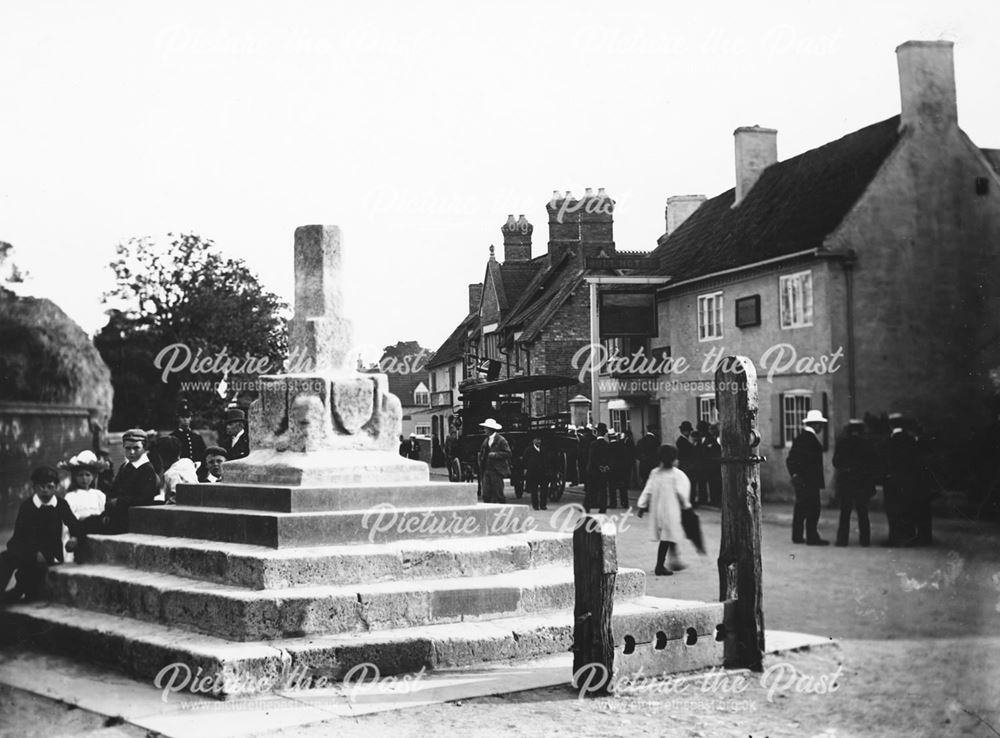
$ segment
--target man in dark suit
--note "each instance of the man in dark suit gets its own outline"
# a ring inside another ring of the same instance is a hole
[[[610,446],[612,465],[612,470],[609,480],[609,507],[614,508],[617,500],[622,509],[628,509],[629,505],[628,492],[631,475],[631,456],[623,438],[613,430],[608,431],[608,441]]]
[[[803,422],[804,429],[794,440],[786,462],[795,492],[792,537],[793,543],[822,546],[830,543],[820,538],[817,527],[821,511],[820,491],[826,487],[823,466],[823,444],[818,435],[825,429],[827,421],[819,410],[809,410]],[[805,536],[803,539],[803,524],[805,528]]]
[[[840,511],[840,517],[836,542],[836,546],[848,546],[850,522],[853,509],[857,511],[860,545],[866,547],[870,545],[869,503],[875,492],[875,454],[873,446],[864,434],[865,426],[864,421],[851,418],[843,435],[837,440],[832,464],[836,470],[836,488]]]
[[[589,461],[589,451],[590,447],[594,441],[594,435],[591,427],[589,425],[578,430],[577,460],[578,466],[578,475],[580,480],[586,488],[587,482],[587,472]]]
[[[587,482],[584,505],[585,511],[589,513],[592,508],[597,508],[601,514],[606,513],[609,500],[609,483],[613,468],[612,452],[607,437],[608,430],[606,424],[598,423],[596,430],[596,437],[589,447],[587,471]]]
[[[658,454],[660,445],[659,440],[655,432],[655,426],[649,425],[644,436],[636,443],[636,453],[639,464],[640,485],[644,486],[651,471],[659,465]]]
[[[695,449],[694,442],[692,438],[693,426],[689,421],[685,420],[679,426],[680,434],[676,440],[677,454],[677,459],[676,466],[682,470],[691,479],[694,463]]]
[[[246,417],[243,410],[236,408],[231,408],[225,413],[226,435],[222,445],[227,453],[227,460],[231,460],[243,458],[249,455],[249,442],[246,425]]]
[[[105,512],[102,518],[103,532],[115,534],[128,532],[128,510],[134,506],[153,505],[159,490],[159,481],[146,452],[146,433],[140,429],[133,429],[123,433],[122,440],[126,461],[120,468],[115,478],[106,503]]]
[[[528,446],[522,455],[522,464],[524,472],[524,478],[525,490],[530,496],[532,508],[536,510],[547,510],[548,482],[548,468],[541,447],[541,436],[535,435],[532,439],[532,444]]]
[[[886,471],[884,482],[885,510],[889,528],[889,538],[881,545],[889,547],[913,544],[916,534],[912,509],[919,482],[920,456],[916,438],[906,430],[906,421],[900,413],[894,413],[889,416],[891,432],[885,448],[885,459]]]
[[[170,436],[177,438],[181,445],[180,458],[188,458],[200,463],[205,457],[206,445],[200,434],[191,429],[192,413],[187,400],[181,400],[178,405],[177,413],[178,421],[178,428],[171,432]]]
[[[722,491],[722,476],[721,467],[722,449],[718,437],[718,426],[710,425],[704,442],[703,451],[708,491],[709,504],[716,507],[721,507]]]
[[[510,461],[512,457],[510,447],[507,441],[498,431],[502,429],[501,425],[491,418],[480,424],[489,433],[479,451],[478,458],[483,501],[487,503],[505,503],[504,490],[504,477],[510,476]]]

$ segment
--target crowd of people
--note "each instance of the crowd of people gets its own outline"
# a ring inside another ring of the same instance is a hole
[[[932,501],[937,491],[933,475],[927,465],[928,454],[915,423],[897,412],[888,416],[890,432],[887,438],[878,438],[869,433],[864,421],[852,418],[836,442],[832,463],[836,471],[835,490],[840,512],[835,545],[848,546],[851,520],[856,514],[860,546],[871,546],[870,503],[880,484],[884,493],[883,505],[888,524],[888,537],[881,545],[888,547],[933,545],[932,526]],[[786,461],[795,493],[793,513],[792,542],[823,546],[830,543],[819,536],[818,525],[821,514],[821,491],[826,488],[823,460],[824,448],[820,439],[829,421],[817,410],[809,410],[805,417],[802,431],[794,440]]]
[[[47,568],[72,556],[85,559],[87,535],[127,533],[130,507],[175,503],[178,484],[221,483],[226,462],[250,454],[245,413],[236,407],[227,411],[220,445],[207,446],[201,435],[191,428],[192,411],[186,401],[179,404],[177,429],[164,436],[134,428],[121,435],[125,461],[115,474],[107,449],[85,450],[55,466],[38,467],[31,476],[32,495],[20,505],[12,538],[0,556],[0,587],[5,603],[38,596]],[[568,484],[583,484],[585,512],[630,508],[629,488],[642,488],[637,504],[640,515],[648,511],[654,540],[659,542],[655,572],[661,576],[683,568],[677,553],[681,518],[696,506],[722,504],[722,452],[717,425],[683,421],[675,445],[662,444],[653,425],[636,442],[628,428],[619,433],[602,423],[571,430],[577,439],[566,468]],[[836,442],[832,464],[836,471],[836,496],[840,509],[836,546],[848,546],[851,518],[856,515],[860,546],[871,545],[870,502],[881,484],[889,530],[884,546],[916,546],[933,544],[931,503],[934,491],[921,439],[914,424],[899,414],[889,415],[890,434],[880,441],[867,432],[865,422],[852,419]],[[826,487],[822,436],[829,422],[818,410],[809,410],[785,461],[795,494],[791,541],[819,547],[830,544],[820,536],[821,493]],[[479,424],[486,436],[476,458],[483,502],[504,503],[504,477],[510,477],[513,453],[498,421],[491,418]],[[534,510],[546,510],[552,470],[539,433],[534,435],[521,457],[524,486]],[[417,438],[401,439],[400,455],[419,459]],[[456,436],[450,434],[443,451],[451,458],[456,452]],[[60,470],[68,473],[69,483],[63,496],[55,494],[64,484]],[[16,572],[16,585],[9,593],[5,589]]]
[[[249,448],[245,413],[236,407],[227,411],[225,417],[226,430],[219,445],[207,446],[200,434],[191,429],[192,412],[188,403],[180,402],[178,409],[178,427],[168,435],[161,436],[137,428],[122,433],[122,445],[125,461],[115,473],[108,449],[83,450],[68,459],[36,468],[31,475],[32,495],[22,502],[16,517],[13,534],[0,558],[0,592],[5,603],[38,598],[44,584],[47,569],[70,558],[85,559],[87,554],[87,536],[95,534],[115,535],[128,532],[128,511],[133,507],[175,503],[178,484],[219,483],[224,479],[224,462],[248,456]],[[62,497],[56,494],[65,485],[62,472],[66,472],[68,485]],[[6,591],[12,576],[16,578],[13,589]]]

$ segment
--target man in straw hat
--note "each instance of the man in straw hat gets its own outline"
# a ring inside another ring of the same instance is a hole
[[[125,533],[128,529],[128,511],[131,506],[153,505],[159,490],[159,481],[147,454],[147,433],[141,429],[130,429],[123,434],[122,441],[126,462],[120,468],[114,480],[107,502],[103,518],[104,532],[111,533]]]
[[[792,537],[793,543],[805,543],[809,545],[826,546],[829,542],[820,538],[817,527],[821,511],[820,491],[825,488],[823,461],[823,445],[819,435],[826,427],[828,421],[819,410],[809,410],[803,421],[803,430],[794,440],[786,462],[795,492]],[[805,529],[805,537],[803,537],[803,525]]]
[[[489,418],[479,425],[486,430],[488,435],[479,451],[478,458],[483,502],[503,503],[505,499],[504,492],[504,477],[510,475],[510,461],[512,457],[511,451],[508,441],[498,432],[503,428],[496,420]]]

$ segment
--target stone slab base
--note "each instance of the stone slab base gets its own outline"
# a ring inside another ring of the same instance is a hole
[[[523,505],[480,504],[463,506],[424,508],[407,508],[384,505],[363,510],[286,513],[173,505],[134,507],[129,510],[129,531],[134,533],[246,544],[276,548],[317,546],[335,543],[379,543],[410,539],[424,539],[454,537],[477,537],[529,532],[537,528],[530,509]]]
[[[165,574],[109,565],[92,565],[76,567],[54,567],[48,580],[54,601],[68,606],[166,624],[235,641],[259,641],[308,635],[402,629],[435,623],[482,620],[571,608],[574,598],[573,570],[563,565],[478,577],[389,581],[380,583],[305,587],[277,590],[249,590]],[[616,598],[624,601],[644,596],[645,578],[642,570],[620,569],[616,583]]]
[[[69,608],[58,604],[18,604],[0,612],[3,639],[30,641],[37,646],[117,667],[136,677],[150,680],[172,665],[160,680],[176,673],[179,685],[186,670],[193,674],[200,668],[215,697],[264,692],[284,688],[304,688],[324,686],[318,680],[343,680],[353,668],[373,663],[384,676],[419,672],[424,670],[530,659],[570,650],[572,643],[572,610],[541,615],[498,619],[483,622],[434,625],[385,632],[289,639],[257,643],[238,643],[152,623]],[[636,618],[668,620],[670,614],[680,609],[696,620],[700,608],[714,608],[721,618],[721,607],[709,602],[679,607],[677,601],[646,597],[636,602],[616,605],[613,622],[617,650],[624,650],[624,632]],[[707,637],[701,647],[682,647],[675,641],[663,649],[660,673],[722,666],[721,650]],[[638,645],[632,654],[655,648],[655,643]]]
[[[433,578],[485,576],[558,564],[570,565],[572,560],[572,534],[543,531],[529,533],[475,538],[408,540],[384,544],[363,544],[277,549],[250,545],[137,534],[91,537],[88,563],[117,565],[257,590],[319,585]]]
[[[437,481],[420,484],[392,484],[314,487],[302,487],[269,485],[203,484],[178,484],[176,500],[178,505],[278,512],[305,512],[363,510],[378,505],[391,505],[410,508],[472,505],[477,503],[477,485],[467,483],[454,483]]]
[[[226,463],[225,476],[227,483],[303,486],[309,487],[380,483],[425,483],[429,481],[429,466],[424,462],[406,459],[391,451],[340,449],[313,453],[259,449],[244,458]]]

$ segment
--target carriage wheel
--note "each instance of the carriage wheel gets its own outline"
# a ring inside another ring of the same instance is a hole
[[[557,501],[561,499],[565,490],[566,484],[566,457],[565,453],[560,453],[557,458],[556,467],[551,483],[550,483],[548,496],[550,501]]]
[[[448,476],[450,482],[458,482],[462,481],[462,465],[460,459],[457,457],[453,457],[448,464]]]

